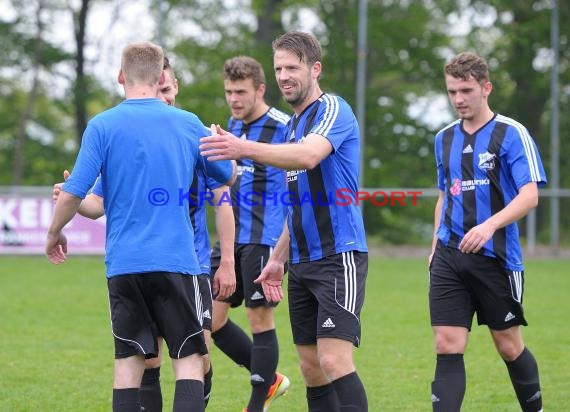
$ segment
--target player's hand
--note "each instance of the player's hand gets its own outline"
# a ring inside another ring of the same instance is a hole
[[[214,275],[212,282],[212,290],[215,300],[221,301],[226,299],[232,295],[235,291],[236,287],[235,262],[231,261],[226,261],[222,260]]]
[[[477,253],[481,250],[485,243],[491,239],[496,229],[488,222],[484,222],[476,226],[469,230],[464,237],[461,242],[459,246],[460,251],[464,253]]]
[[[282,300],[284,296],[282,288],[282,282],[284,275],[284,264],[277,262],[270,259],[269,260],[259,276],[254,282],[254,283],[262,285],[265,297],[270,302],[278,302]]]
[[[49,261],[54,264],[58,264],[62,263],[66,260],[67,248],[67,241],[66,236],[61,232],[53,234],[48,233],[46,242],[45,253]]]
[[[53,185],[52,198],[54,202],[54,203],[58,201],[57,200],[61,191],[62,186],[65,181],[69,178],[70,174],[69,170],[64,170],[63,172],[63,176],[64,182],[57,183]]]
[[[243,141],[227,131],[223,129],[218,125],[213,125],[212,123],[211,128],[212,135],[200,138],[200,147],[201,155],[207,157],[209,161],[226,160],[235,160],[243,158],[242,149]]]

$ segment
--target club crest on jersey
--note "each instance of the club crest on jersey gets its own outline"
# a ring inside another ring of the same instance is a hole
[[[479,161],[478,166],[480,169],[485,171],[492,170],[495,168],[495,163],[496,155],[492,153],[486,152],[485,153],[479,154]]]
[[[449,189],[450,193],[454,196],[458,196],[461,192],[462,190],[461,185],[461,181],[457,178],[453,180],[453,184],[451,185]]]

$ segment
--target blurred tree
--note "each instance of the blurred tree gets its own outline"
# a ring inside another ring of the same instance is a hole
[[[87,125],[88,114],[87,111],[88,87],[88,80],[85,74],[85,54],[86,32],[87,19],[90,2],[89,0],[81,0],[81,6],[76,10],[69,4],[69,10],[72,15],[72,19],[74,26],[74,37],[76,49],[75,56],[75,77],[73,89],[75,116],[75,123],[78,142],[81,143],[82,134]]]
[[[524,122],[534,136],[548,167],[550,162],[549,152],[550,0],[429,0],[407,1],[378,0],[368,2],[368,34],[364,166],[364,186],[369,187],[435,187],[433,138],[438,129],[455,117],[448,107],[442,75],[443,63],[455,53],[467,49],[475,50],[490,61],[495,88],[491,100],[494,110]],[[32,0],[25,2],[7,0],[16,13],[0,16],[0,41],[6,45],[0,52],[0,184],[11,183],[15,177],[12,172],[19,149],[27,162],[19,179],[23,184],[50,184],[60,176],[62,165],[69,168],[88,117],[121,100],[116,90],[103,90],[92,72],[95,62],[85,59],[85,47],[93,42],[86,29],[91,11],[107,0]],[[267,101],[290,112],[290,108],[282,101],[273,75],[271,42],[282,32],[293,29],[310,30],[321,40],[324,52],[324,70],[321,83],[324,90],[343,96],[352,106],[356,108],[356,78],[358,0],[260,0],[227,2],[223,0],[146,0],[150,11],[160,16],[161,44],[171,59],[180,83],[179,106],[196,113],[207,123],[225,124],[229,114],[223,93],[222,66],[227,58],[240,54],[252,55],[264,65],[268,84]],[[369,233],[391,243],[425,242],[430,236],[434,200],[423,198],[417,207],[394,208],[365,206],[364,213]],[[570,80],[570,25],[564,23],[570,19],[570,2],[559,1],[561,29],[560,44],[561,184],[570,187],[570,148],[565,144],[569,128]],[[61,21],[61,12],[72,18],[75,51],[68,53],[37,34],[38,22],[34,13],[42,3],[46,14],[44,32],[50,34]],[[128,12],[130,2],[116,4],[113,18],[116,23]],[[62,76],[61,64],[74,65],[72,75]],[[570,227],[570,216],[563,216],[565,228]],[[24,136],[21,145],[18,150],[16,136]]]

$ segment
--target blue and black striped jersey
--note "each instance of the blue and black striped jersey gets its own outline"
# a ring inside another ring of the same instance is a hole
[[[348,103],[340,97],[327,94],[323,94],[299,115],[292,118],[288,125],[288,140],[290,144],[300,143],[309,134],[318,134],[328,139],[333,148],[332,153],[311,170],[296,170],[287,172],[288,189],[294,200],[288,208],[288,224],[291,238],[290,247],[290,263],[307,262],[348,251],[367,252],[366,237],[360,207],[354,202],[340,203],[336,197],[339,189],[355,195],[358,191],[360,152],[360,135],[358,123]]]
[[[231,188],[231,195],[236,225],[236,232],[235,242],[239,244],[258,244],[270,246],[274,246],[282,232],[285,221],[286,210],[280,199],[286,188],[286,180],[284,170],[258,163],[250,159],[242,159],[237,161],[237,180]],[[231,133],[240,138],[263,143],[274,144],[285,143],[285,128],[290,116],[274,108],[270,108],[262,117],[250,123],[230,118],[228,128]]]
[[[435,141],[435,151],[439,189],[445,193],[437,236],[446,245],[457,248],[463,237],[470,229],[484,221],[501,210],[511,202],[522,186],[534,181],[541,186],[546,183],[546,175],[534,141],[525,127],[513,119],[497,114],[486,124],[474,134],[469,134],[463,129],[461,120],[455,121],[437,133]],[[523,270],[523,264],[517,222],[498,230],[482,249],[484,255],[497,258],[507,269],[516,271]]]

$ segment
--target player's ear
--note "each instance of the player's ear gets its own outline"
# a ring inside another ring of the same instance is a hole
[[[122,70],[123,69],[120,69],[117,78],[117,80],[119,84],[124,85],[125,83],[125,79],[124,74]]]
[[[266,85],[263,83],[261,83],[258,88],[257,91],[258,95],[261,97],[263,97],[266,91]]]

